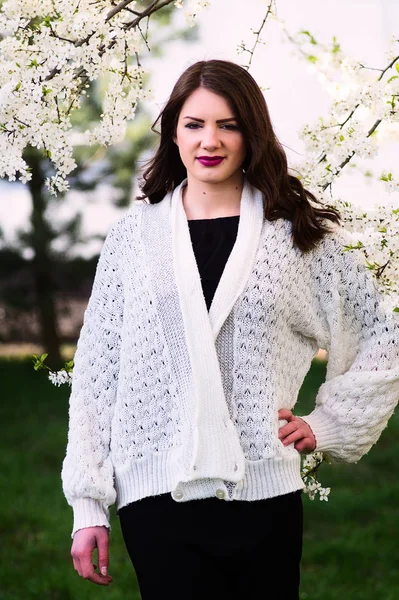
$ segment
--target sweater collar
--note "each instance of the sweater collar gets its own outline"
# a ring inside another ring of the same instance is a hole
[[[236,240],[221,277],[208,313],[202,290],[201,282],[192,246],[188,224],[182,201],[182,192],[188,180],[183,181],[173,192],[170,199],[171,207],[171,223],[174,266],[175,275],[183,312],[187,313],[186,317],[193,325],[209,321],[214,341],[239,296],[242,292],[251,272],[259,243],[264,217],[262,196],[261,192],[249,184],[245,178],[241,197],[239,226]]]

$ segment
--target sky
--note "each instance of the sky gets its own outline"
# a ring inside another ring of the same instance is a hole
[[[298,134],[305,123],[311,123],[329,108],[329,97],[311,66],[298,56],[290,43],[286,41],[276,23],[268,22],[263,37],[267,44],[258,48],[250,72],[265,90],[265,95],[275,130],[286,150],[289,162],[304,148]],[[359,58],[366,65],[380,68],[387,64],[386,54],[390,37],[399,35],[399,3],[394,0],[308,0],[277,0],[278,16],[284,20],[287,28],[293,34],[304,29],[309,30],[319,41],[328,42],[335,35],[346,53]],[[146,103],[146,107],[155,118],[167,99],[177,78],[189,65],[198,60],[217,58],[235,61],[240,64],[247,64],[246,56],[235,51],[242,39],[250,45],[253,39],[251,28],[256,30],[262,21],[267,2],[263,0],[212,0],[210,8],[206,9],[197,20],[199,29],[197,42],[183,45],[180,41],[170,43],[161,59],[144,58],[144,65],[152,71],[151,83],[152,97]],[[71,192],[65,217],[84,206],[83,231],[87,234],[98,233],[105,234],[121,213],[107,202],[112,190],[104,187],[90,201],[79,193]],[[23,229],[27,227],[30,209],[29,197],[25,186],[0,181],[0,224],[8,241],[13,241],[16,228]],[[354,202],[366,206],[384,198],[382,183],[367,184],[363,176],[348,173],[334,188],[337,194]],[[386,144],[377,158],[370,165],[373,170],[395,169],[395,157],[399,156],[399,137]],[[77,249],[83,255],[90,255],[99,250],[99,241]],[[184,16],[182,11],[176,22],[184,25]]]

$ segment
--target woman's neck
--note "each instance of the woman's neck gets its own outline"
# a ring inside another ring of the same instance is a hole
[[[240,215],[240,204],[242,192],[243,182],[223,182],[219,184],[205,184],[201,182],[188,182],[184,188],[182,197],[184,209],[188,219],[211,219],[220,217]]]

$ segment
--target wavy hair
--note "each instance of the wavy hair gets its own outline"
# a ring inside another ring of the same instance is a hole
[[[229,104],[247,143],[248,150],[242,168],[249,183],[262,192],[264,205],[264,218],[272,221],[282,217],[292,222],[293,243],[303,252],[307,252],[316,246],[326,233],[331,232],[328,221],[340,224],[341,216],[338,210],[322,203],[309,191],[305,188],[296,176],[289,174],[285,151],[275,135],[265,99],[254,78],[243,68],[233,62],[221,60],[198,61],[184,71],[177,81],[165,106],[152,126],[152,131],[160,135],[160,143],[153,158],[148,161],[140,183],[143,194],[139,199],[148,199],[149,203],[156,203],[161,201],[167,192],[171,191],[187,177],[187,171],[180,157],[178,147],[174,142],[179,114],[187,98],[197,89],[202,87],[223,97]],[[155,129],[160,121],[160,133]]]

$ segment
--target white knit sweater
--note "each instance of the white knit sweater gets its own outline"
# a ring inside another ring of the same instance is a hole
[[[320,346],[328,351],[327,377],[318,391],[315,410],[305,418],[316,436],[317,449],[340,461],[357,461],[378,439],[399,399],[399,324],[384,311],[376,287],[359,252],[342,250],[350,235],[341,228],[325,236],[317,248],[304,255],[293,245],[290,222],[282,218],[272,222],[264,220],[261,193],[246,182],[243,190],[237,239],[218,286],[208,314],[181,197],[183,183],[159,203],[134,206],[111,230],[104,244],[77,349],[70,402],[69,440],[62,473],[64,494],[74,510],[74,531],[84,527],[109,524],[108,509],[116,500],[117,508],[144,497],[170,492],[177,502],[212,496],[227,500],[253,500],[277,496],[302,488],[299,454],[292,445],[285,447],[278,438],[278,409],[293,409],[300,387]]]

